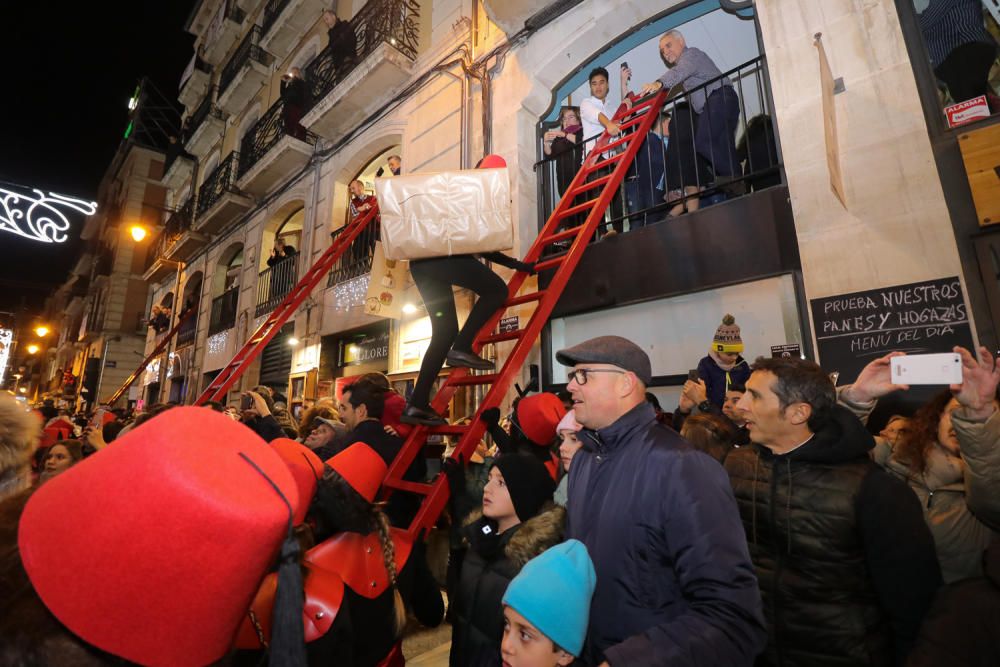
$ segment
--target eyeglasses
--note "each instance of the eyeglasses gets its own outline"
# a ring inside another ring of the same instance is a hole
[[[623,374],[627,371],[614,369],[602,369],[582,368],[567,372],[567,376],[570,381],[575,381],[580,387],[587,383],[589,373],[614,373]]]

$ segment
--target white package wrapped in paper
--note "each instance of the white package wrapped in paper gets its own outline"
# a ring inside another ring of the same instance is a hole
[[[507,168],[465,170],[374,179],[381,220],[381,239],[388,260],[416,259],[507,250],[513,247],[509,178]]]

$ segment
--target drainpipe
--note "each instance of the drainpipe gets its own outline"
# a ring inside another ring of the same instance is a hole
[[[101,367],[99,373],[98,382],[95,391],[94,402],[98,407],[100,404],[100,398],[101,390],[103,387],[103,377],[106,366],[108,350],[108,348],[111,342],[118,342],[122,339],[118,335],[105,339],[101,360]]]

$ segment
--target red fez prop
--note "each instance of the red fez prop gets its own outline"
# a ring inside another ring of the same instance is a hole
[[[506,160],[500,156],[495,154],[491,154],[484,157],[479,163],[477,167],[481,169],[499,168],[503,168],[507,166]]]
[[[374,501],[387,472],[387,466],[379,454],[365,443],[357,442],[336,455],[325,462],[342,477],[357,492],[370,503]]]
[[[151,665],[204,665],[220,660],[227,652],[264,575],[271,569],[289,531],[291,508],[299,502],[294,478],[275,451],[246,427],[215,411],[181,406],[157,416],[38,489],[27,504],[20,520],[18,542],[24,568],[43,603],[67,628],[92,645],[133,662]]]
[[[298,504],[293,506],[294,522],[296,526],[303,523],[310,504],[315,494],[318,479],[323,475],[323,462],[311,449],[296,441],[286,438],[279,438],[270,442],[271,446],[288,467],[295,481],[298,492]]]
[[[549,446],[556,436],[556,427],[565,415],[566,411],[564,404],[554,393],[541,393],[522,398],[517,404],[516,409],[517,422],[524,435],[534,443],[541,446]]]

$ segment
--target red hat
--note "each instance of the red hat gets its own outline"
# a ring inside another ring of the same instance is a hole
[[[556,427],[565,415],[566,411],[564,404],[554,393],[540,393],[520,399],[516,407],[516,414],[518,426],[527,438],[539,446],[549,446],[556,436]]]
[[[323,462],[312,450],[297,441],[287,438],[278,438],[270,442],[271,446],[286,464],[294,479],[298,490],[298,504],[293,506],[294,522],[296,526],[304,522],[305,516],[315,494],[318,479],[323,475]]]
[[[280,457],[253,432],[222,414],[196,407],[178,407],[154,418],[40,487],[28,502],[20,520],[18,542],[24,568],[44,605],[71,631],[94,646],[131,661],[149,665],[205,665],[225,656],[263,576],[269,571],[288,532],[290,508],[299,502],[295,481]]]
[[[477,168],[482,169],[499,168],[503,168],[507,166],[506,160],[500,156],[495,154],[491,154],[486,156],[478,163]]]
[[[387,466],[379,454],[365,443],[357,442],[326,461],[328,465],[345,479],[349,485],[370,503],[374,501],[378,491],[387,473]]]

